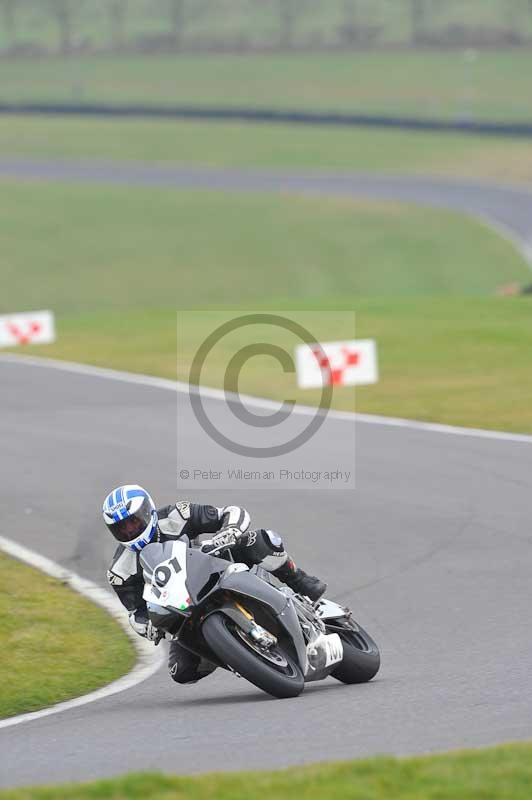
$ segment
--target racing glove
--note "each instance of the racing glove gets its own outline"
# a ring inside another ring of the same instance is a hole
[[[137,634],[147,639],[149,620],[145,610],[137,610],[129,613],[129,624]]]
[[[216,534],[208,541],[203,544],[201,550],[206,553],[233,547],[244,534],[238,527],[227,527]]]
[[[129,622],[134,631],[139,635],[157,644],[165,636],[158,629],[154,627],[152,623],[148,618],[147,613],[143,610],[137,611],[129,613]]]

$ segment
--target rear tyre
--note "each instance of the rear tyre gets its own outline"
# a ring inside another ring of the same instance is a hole
[[[342,641],[344,652],[342,663],[331,673],[333,677],[342,682],[348,684],[364,683],[370,681],[377,673],[380,667],[380,654],[377,645],[366,631],[356,623],[335,621],[335,625],[331,627],[330,632],[338,633]]]
[[[265,692],[277,698],[297,697],[304,689],[304,677],[298,664],[291,656],[278,646],[271,648],[263,655],[253,642],[247,639],[245,632],[232,620],[222,613],[216,612],[206,618],[202,627],[202,633],[207,643],[221,661],[225,663],[241,676]]]

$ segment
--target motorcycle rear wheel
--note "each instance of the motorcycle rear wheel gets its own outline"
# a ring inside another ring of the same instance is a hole
[[[368,682],[376,675],[380,667],[380,654],[377,645],[368,633],[357,623],[353,626],[347,623],[336,625],[330,630],[338,633],[342,641],[344,653],[342,661],[338,667],[331,673],[334,678],[346,684],[355,684]]]
[[[246,637],[236,623],[221,612],[215,612],[206,618],[202,627],[202,633],[209,646],[219,658],[241,676],[265,692],[277,698],[287,698],[299,696],[304,687],[304,677],[298,664],[290,655],[279,647],[271,648],[263,657],[254,643],[247,642]]]

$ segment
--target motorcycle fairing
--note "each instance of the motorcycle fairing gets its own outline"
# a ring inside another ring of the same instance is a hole
[[[188,616],[194,607],[200,606],[211,593],[223,591],[242,596],[244,606],[246,597],[256,601],[267,608],[286,633],[304,675],[308,672],[307,649],[296,611],[290,599],[252,572],[236,568],[223,559],[208,555],[195,548],[190,548],[188,538],[151,544],[144,548],[140,556],[145,582],[144,599],[162,619],[161,606]],[[219,610],[227,614],[228,603],[223,605]],[[230,615],[234,618],[233,609]]]
[[[279,591],[252,572],[236,572],[232,570],[227,570],[220,581],[218,588],[222,588],[227,591],[249,597],[268,607],[287,633],[294,647],[299,664],[305,675],[307,669],[307,659],[306,646],[300,626],[298,617],[292,603]]]
[[[166,607],[180,613],[185,613],[205,599],[217,586],[219,579],[228,566],[227,560],[204,554],[198,550],[190,547],[188,537],[161,543],[152,543],[143,549],[140,556],[140,563],[144,574],[145,586],[143,596],[147,603]]]
[[[141,564],[144,572],[145,582],[143,597],[147,603],[165,606],[182,612],[187,610],[192,603],[187,585],[187,544],[181,540],[167,543],[153,545],[159,550],[147,554],[146,558],[141,557]],[[154,560],[162,556],[162,560],[155,564]],[[144,549],[149,550],[150,546]]]

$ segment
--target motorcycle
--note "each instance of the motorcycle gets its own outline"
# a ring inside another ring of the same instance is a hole
[[[230,670],[276,698],[298,697],[307,682],[322,680],[330,675],[343,683],[354,684],[370,681],[379,670],[380,658],[378,647],[369,635],[353,618],[350,609],[323,598],[314,603],[279,583],[265,570],[234,562],[229,546],[212,547],[208,541],[199,546],[184,536],[177,540],[151,544],[143,549],[140,557],[145,583],[144,594],[151,624],[160,637],[179,641],[181,646],[222,668]]]

